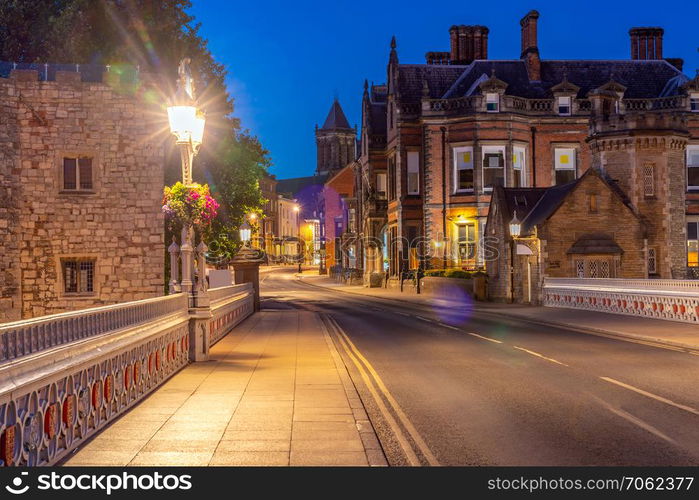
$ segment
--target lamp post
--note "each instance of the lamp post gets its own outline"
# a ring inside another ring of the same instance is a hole
[[[241,242],[242,242],[244,246],[248,246],[250,244],[251,234],[251,226],[245,221],[241,225],[239,229]]]
[[[170,129],[175,138],[181,155],[182,183],[186,186],[193,185],[192,168],[193,160],[202,143],[205,123],[204,113],[196,107],[194,84],[189,66],[190,58],[185,58],[180,63],[178,70],[179,75],[175,99],[167,109]],[[181,288],[182,292],[191,294],[193,290],[193,254],[194,250],[192,242],[193,236],[193,227],[189,224],[185,224],[182,230],[181,258],[182,266],[182,275]],[[200,280],[205,279],[201,275]]]
[[[250,244],[251,234],[251,228],[247,221],[244,221],[239,228],[240,239],[243,244],[231,262],[234,269],[234,280],[236,285],[247,283],[251,283],[253,288],[254,296],[254,311],[260,311],[259,278],[259,264],[260,266],[259,252],[251,248]]]
[[[300,209],[299,205],[294,205],[293,209],[296,215],[297,232],[298,244],[299,260],[298,265],[298,273],[302,273],[302,264],[304,255],[303,255],[301,235],[300,213]]]
[[[509,230],[511,238],[510,243],[510,286],[511,302],[515,302],[515,286],[514,282],[515,278],[515,249],[516,239],[521,235],[521,222],[518,218],[515,210],[512,219],[509,224]]]

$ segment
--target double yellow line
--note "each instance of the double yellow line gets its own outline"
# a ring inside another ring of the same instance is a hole
[[[419,452],[430,466],[436,466],[440,464],[406,414],[401,408],[369,361],[364,357],[333,317],[323,313],[323,317],[335,335],[336,339],[356,368],[384,418],[392,430],[399,444],[403,450],[411,466],[418,466],[423,465],[411,443],[411,439]],[[397,423],[394,413],[402,425]]]

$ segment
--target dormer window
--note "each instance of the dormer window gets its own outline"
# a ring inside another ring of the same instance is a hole
[[[692,93],[690,96],[690,110],[693,112],[699,112],[699,93]]]
[[[487,112],[492,112],[494,113],[499,112],[499,94],[495,93],[486,93],[486,108]]]
[[[557,98],[557,102],[558,114],[562,116],[567,116],[571,115],[571,96],[561,96]]]

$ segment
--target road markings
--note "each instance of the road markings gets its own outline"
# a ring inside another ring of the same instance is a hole
[[[464,332],[466,333],[471,336],[472,336],[498,344],[502,344],[503,342],[499,340],[487,337],[471,332]]]
[[[645,396],[655,400],[688,412],[699,416],[699,410],[682,404],[676,403],[666,398],[654,394],[633,386],[608,377],[600,377],[601,379],[616,385]]]
[[[332,326],[341,344],[359,371],[361,376],[378,405],[380,410],[393,430],[401,446],[405,452],[411,465],[417,466],[421,465],[417,456],[395,420],[384,404],[382,399],[377,392],[376,387],[380,391],[395,413],[424,457],[431,466],[436,466],[440,465],[426,443],[390,392],[379,375],[368,360],[363,356],[334,318],[326,316]]]
[[[612,406],[606,402],[596,397],[594,397],[598,402],[608,410],[618,416],[628,421],[642,429],[660,438],[673,444],[677,444],[674,440],[656,428],[640,419],[621,409]]]
[[[554,363],[560,365],[568,367],[568,365],[552,358],[547,357],[539,353],[517,346],[512,346],[516,349],[537,357]]]

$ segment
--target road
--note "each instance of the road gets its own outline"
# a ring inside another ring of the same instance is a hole
[[[359,391],[391,465],[695,465],[699,463],[699,355],[543,326],[523,324],[464,308],[460,311],[431,309],[319,288],[296,279],[291,270],[268,273],[261,284],[263,308],[300,308],[315,311],[323,317]]]

